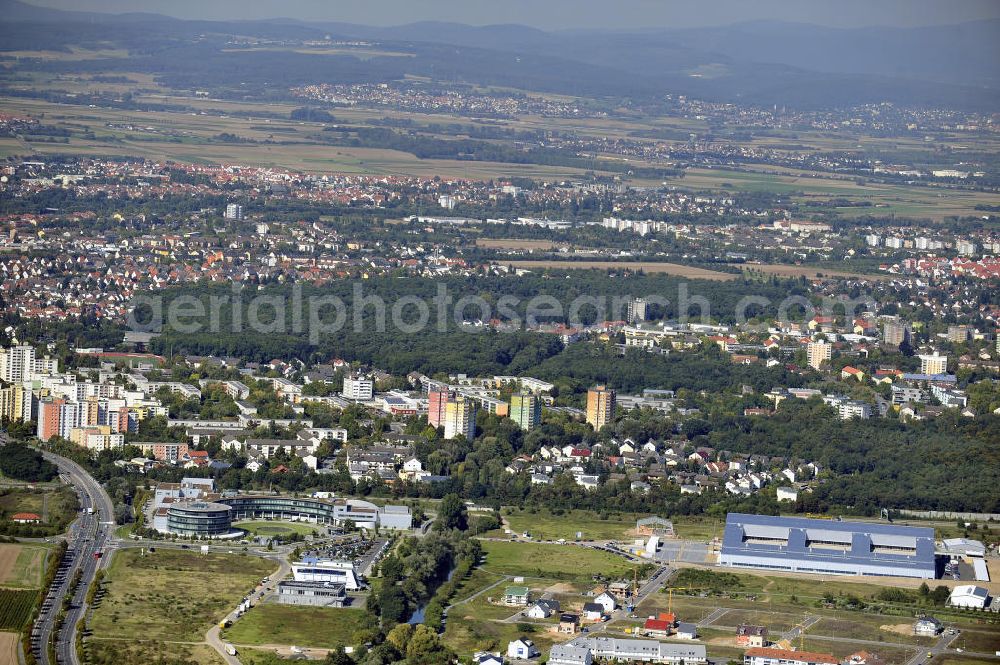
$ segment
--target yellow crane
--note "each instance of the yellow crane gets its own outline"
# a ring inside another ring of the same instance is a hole
[[[694,588],[688,587],[674,587],[670,586],[672,587],[668,587],[668,613],[673,614],[672,607],[672,599],[673,591],[676,590],[681,591],[694,590]]]
[[[792,630],[798,629],[799,646],[798,647],[800,651],[803,650],[804,636],[805,624],[809,617],[804,617],[803,620],[792,627]]]

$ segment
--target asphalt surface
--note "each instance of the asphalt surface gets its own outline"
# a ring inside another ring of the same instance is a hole
[[[76,489],[82,511],[67,533],[68,549],[64,561],[43,603],[41,612],[32,631],[32,650],[41,665],[80,665],[75,647],[78,623],[87,611],[86,594],[98,570],[107,567],[110,562],[110,553],[115,547],[113,504],[101,485],[75,462],[50,452],[42,452],[43,456],[58,467],[63,478]],[[60,627],[56,631],[56,619],[66,597],[70,598],[68,611]],[[55,647],[55,662],[50,660],[47,646],[53,640]],[[78,569],[81,573],[79,584],[71,589],[71,584]]]

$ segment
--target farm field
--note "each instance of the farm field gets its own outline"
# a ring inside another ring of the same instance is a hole
[[[92,615],[90,627],[97,638],[131,639],[134,635],[143,635],[146,639],[202,642],[205,632],[238,602],[262,577],[274,572],[276,565],[269,561],[244,555],[202,554],[190,551],[161,549],[154,553],[142,555],[136,550],[123,550],[116,553],[108,574],[105,596]]]
[[[41,585],[45,559],[49,548],[43,545],[11,544],[0,544],[0,586],[18,588],[39,588]]]
[[[530,251],[537,250],[541,250],[545,251],[550,250],[558,246],[556,242],[545,240],[521,239],[509,239],[477,238],[475,244],[479,247],[494,249],[525,250]]]
[[[315,532],[324,532],[325,528],[320,525],[305,523],[301,523],[282,521],[265,521],[250,521],[234,523],[235,528],[243,529],[253,534],[260,536],[265,536],[288,535],[292,534],[311,535]]]
[[[24,628],[32,609],[40,597],[37,590],[22,590],[0,589],[0,631],[10,631],[19,632]]]
[[[18,633],[8,632],[0,632],[0,662],[9,663],[18,663],[17,652],[17,648],[19,637]]]
[[[274,603],[265,603],[252,609],[222,633],[223,639],[235,645],[293,645],[306,647],[331,648],[342,646],[355,646],[354,633],[368,627],[369,616],[365,611],[358,609],[329,608],[285,605]]]
[[[562,545],[498,541],[482,541],[486,558],[482,568],[488,572],[519,576],[582,581],[589,580],[593,574],[599,573],[612,578],[630,576],[635,565],[616,555],[573,544]]]
[[[499,263],[519,268],[541,270],[550,268],[563,270],[580,269],[611,270],[609,269],[640,271],[647,273],[661,273],[694,279],[704,279],[718,281],[727,281],[736,279],[739,275],[720,272],[697,267],[665,262],[590,261],[532,260],[503,260]]]

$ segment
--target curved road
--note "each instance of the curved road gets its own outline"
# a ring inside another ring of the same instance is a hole
[[[41,612],[32,631],[32,649],[41,665],[80,665],[76,648],[77,624],[87,611],[86,594],[98,570],[107,567],[110,562],[109,550],[115,547],[113,503],[103,487],[78,464],[54,453],[42,451],[44,457],[57,466],[63,479],[75,488],[79,497],[81,514],[71,526],[67,535],[68,547],[66,558],[43,603]],[[62,625],[56,631],[55,620],[67,596],[70,604]],[[55,663],[50,660],[47,645],[54,640],[55,647]],[[81,572],[80,582],[74,590],[69,587],[77,571]]]

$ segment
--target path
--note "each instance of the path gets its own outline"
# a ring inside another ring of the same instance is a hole
[[[725,615],[728,610],[724,608],[716,609],[706,617],[696,624],[699,628],[708,626]]]
[[[447,611],[458,605],[466,603],[473,600],[490,590],[512,578],[506,575],[501,578],[501,579],[490,585],[484,588],[472,595],[461,600],[457,601],[446,607]]]

